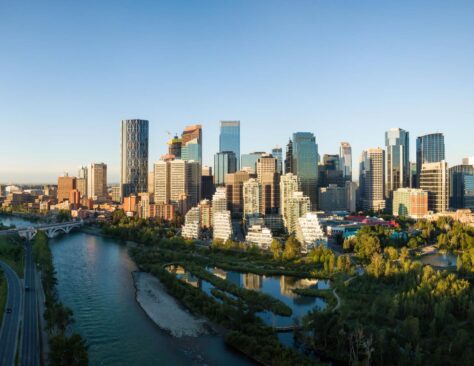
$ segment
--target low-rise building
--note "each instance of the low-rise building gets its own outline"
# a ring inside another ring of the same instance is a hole
[[[315,212],[308,212],[303,216],[298,219],[296,227],[296,236],[297,240],[301,243],[302,247],[302,252],[305,253],[309,252],[310,250],[319,245],[327,245],[327,237],[325,236],[319,221],[318,216]]]
[[[270,229],[260,225],[254,225],[250,227],[246,236],[246,242],[249,244],[256,245],[262,249],[266,250],[270,248],[273,238],[272,233]]]
[[[424,191],[420,189],[404,188],[400,188],[393,192],[393,216],[405,216],[417,219],[423,218],[428,212],[428,192]]]

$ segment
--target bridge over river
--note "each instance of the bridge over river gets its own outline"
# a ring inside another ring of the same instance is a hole
[[[74,221],[59,223],[20,228],[0,231],[0,235],[17,235],[30,241],[34,238],[39,231],[45,232],[48,238],[53,238],[60,233],[68,234],[72,229],[79,228],[84,225],[84,221]]]

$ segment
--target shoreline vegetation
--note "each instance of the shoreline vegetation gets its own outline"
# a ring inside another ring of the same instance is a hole
[[[139,244],[129,249],[131,256],[141,269],[159,278],[170,294],[195,314],[200,314],[227,329],[225,343],[264,365],[295,365],[316,364],[320,362],[303,354],[318,355],[325,361],[341,364],[408,365],[469,365],[474,356],[474,293],[469,282],[474,271],[474,229],[448,219],[441,219],[434,223],[425,221],[412,222],[400,220],[400,228],[365,227],[353,238],[343,242],[344,254],[337,256],[330,249],[319,247],[304,257],[290,254],[282,244],[272,246],[272,253],[264,253],[255,248],[247,248],[231,243],[214,243],[208,248],[197,245],[192,241],[178,237],[178,229],[172,224],[148,220],[131,219],[118,212],[109,223],[102,225],[103,232],[125,242],[133,241]],[[294,332],[296,342],[304,354],[285,347],[279,342],[274,330],[266,326],[256,315],[245,296],[230,296],[225,284],[213,279],[208,271],[209,267],[263,275],[284,274],[300,277],[323,278],[332,280],[334,291],[297,291],[301,296],[322,297],[328,301],[328,307],[321,311],[313,311],[303,318],[301,327]],[[454,270],[437,270],[420,262],[415,251],[432,244],[440,250],[463,251]],[[177,264],[203,280],[211,279],[213,285],[218,284],[209,295],[179,279],[165,270],[166,265]],[[407,235],[399,233],[401,227]]]
[[[78,334],[73,332],[71,327],[74,322],[72,310],[64,306],[59,300],[57,295],[56,286],[57,280],[55,276],[55,271],[47,236],[42,232],[38,232],[33,242],[33,256],[41,272],[41,279],[45,295],[45,313],[40,315],[46,320],[46,330],[48,334],[49,348],[49,364],[52,366],[88,366],[88,358],[86,341]]]

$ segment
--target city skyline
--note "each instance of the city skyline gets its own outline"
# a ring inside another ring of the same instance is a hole
[[[292,3],[283,1],[255,3],[214,2],[204,9],[197,4],[167,3],[158,2],[134,7],[105,1],[98,4],[86,1],[70,6],[46,1],[41,4],[7,3],[0,4],[0,44],[7,57],[0,60],[0,97],[2,101],[1,129],[6,132],[11,126],[23,128],[22,139],[3,139],[1,147],[0,172],[0,182],[49,183],[65,170],[72,174],[82,165],[102,161],[109,166],[109,182],[119,182],[119,157],[117,125],[123,119],[140,118],[150,121],[150,167],[166,150],[167,132],[179,134],[186,125],[203,124],[203,162],[212,166],[212,158],[219,149],[219,120],[241,120],[241,154],[264,150],[268,152],[276,145],[284,146],[295,131],[315,133],[320,154],[337,154],[341,140],[352,144],[356,178],[357,160],[364,149],[384,146],[384,132],[390,128],[403,128],[411,134],[410,160],[414,161],[416,136],[437,132],[445,133],[447,160],[450,166],[473,154],[468,129],[473,119],[474,51],[469,40],[474,33],[473,2],[461,1],[447,5],[441,1],[383,3],[370,1],[351,3],[330,2]],[[122,27],[130,19],[142,19],[135,27]],[[82,148],[78,141],[87,141],[87,148]]]

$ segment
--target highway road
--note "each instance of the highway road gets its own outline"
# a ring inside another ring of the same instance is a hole
[[[22,339],[20,359],[21,366],[40,366],[39,327],[36,286],[35,276],[36,272],[35,270],[32,252],[32,246],[28,241],[25,245],[25,280],[23,324],[22,333]]]
[[[0,365],[5,366],[12,366],[14,365],[17,346],[17,342],[20,324],[20,318],[22,306],[22,288],[20,280],[17,274],[8,265],[1,261],[0,260],[0,265],[6,278],[8,287],[8,291],[2,327],[0,331]],[[11,313],[7,314],[6,309],[11,309]]]

